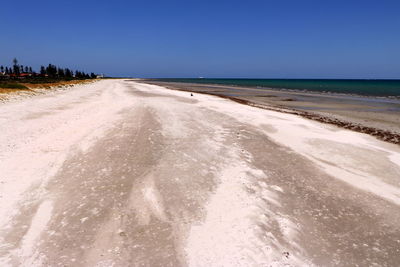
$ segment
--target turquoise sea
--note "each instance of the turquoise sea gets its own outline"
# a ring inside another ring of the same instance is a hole
[[[400,98],[400,80],[356,80],[334,79],[225,79],[191,78],[169,78],[165,79],[154,79],[161,81],[193,83],[213,84],[252,87],[274,89],[298,90],[301,91],[320,92],[359,95],[367,96],[386,97],[391,97]]]

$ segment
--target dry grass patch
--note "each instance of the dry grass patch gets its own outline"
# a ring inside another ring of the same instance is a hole
[[[47,89],[51,90],[52,88],[63,87],[71,87],[75,85],[82,84],[86,84],[98,81],[98,79],[89,79],[87,80],[80,80],[62,81],[43,83],[21,83],[17,82],[7,83],[0,83],[0,101],[6,100],[15,95],[35,94],[35,89]]]
[[[29,89],[28,88],[24,89],[18,89],[4,88],[0,88],[0,94],[5,94],[21,91],[33,91]]]

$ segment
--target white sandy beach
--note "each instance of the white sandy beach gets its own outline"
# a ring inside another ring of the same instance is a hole
[[[356,266],[395,266],[400,260],[400,147],[363,134],[309,120],[298,116],[255,108],[214,96],[169,90],[162,87],[125,80],[104,80],[99,82],[0,103],[0,266]]]

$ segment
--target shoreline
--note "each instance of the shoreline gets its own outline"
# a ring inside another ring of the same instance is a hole
[[[284,92],[297,93],[302,94],[302,93],[327,96],[329,95],[334,97],[339,96],[358,97],[376,99],[389,99],[400,100],[400,94],[375,94],[347,92],[342,92],[339,90],[332,90],[328,89],[320,90],[315,90],[311,88],[280,87],[276,87],[265,85],[254,85],[248,84],[230,83],[226,82],[226,83],[213,82],[213,81],[226,80],[237,80],[228,78],[204,79],[208,82],[203,82],[185,81],[188,80],[197,80],[190,78],[187,79],[183,78],[165,78],[167,79],[159,78],[137,78],[136,80],[167,83],[182,83],[196,85],[200,85],[219,86],[225,87],[227,86],[239,89],[242,88],[247,88],[255,90],[270,90]],[[239,80],[273,80],[290,81],[294,80],[301,81],[305,81],[309,80],[316,81],[377,81],[396,82],[400,82],[400,80],[396,79],[236,79]]]
[[[278,102],[297,102],[291,98],[287,98],[282,101],[275,101],[278,103],[256,101],[247,95],[242,96],[237,94],[233,94],[229,95],[230,92],[224,92],[216,90],[214,88],[225,89],[232,86],[226,86],[210,84],[197,84],[170,82],[160,82],[152,80],[146,80],[144,79],[139,82],[163,86],[168,89],[174,90],[191,92],[217,96],[223,98],[229,99],[238,103],[247,105],[263,109],[296,115],[312,120],[337,126],[346,129],[370,135],[387,142],[400,145],[400,126],[390,123],[390,124],[395,130],[382,127],[374,127],[373,124],[367,121],[362,122],[350,117],[344,118],[325,112],[321,112],[322,108],[320,107],[318,111],[310,111],[292,108],[288,105],[284,105]],[[324,95],[320,93],[298,92],[291,92],[287,91],[270,89],[250,88],[252,90],[261,91],[270,95],[262,95],[257,97],[272,98],[276,98],[288,95],[306,95],[312,97],[333,98],[339,98],[341,95],[328,94]],[[240,90],[242,91],[249,90],[249,88],[245,87],[235,86],[234,90]],[[372,99],[372,97],[360,96],[364,99]],[[356,96],[344,95],[345,98],[352,97],[357,98]],[[203,90],[199,90],[200,86]],[[390,99],[394,98],[386,98]]]
[[[226,97],[220,96],[220,97],[229,99],[236,102],[247,105],[260,108],[289,114],[298,115],[305,118],[321,122],[323,123],[335,125],[341,128],[349,129],[354,131],[371,135],[381,140],[391,143],[396,144],[400,144],[400,134],[384,130],[366,126],[362,125],[358,125],[353,123],[344,121],[334,118],[311,113],[302,111],[280,108],[275,108],[257,104],[249,101],[243,100],[239,98],[230,97]]]

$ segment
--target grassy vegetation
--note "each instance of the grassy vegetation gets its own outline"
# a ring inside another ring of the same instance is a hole
[[[34,89],[39,88],[46,89],[54,87],[63,86],[70,86],[78,84],[83,84],[93,82],[97,80],[95,79],[46,79],[44,80],[36,80],[32,81],[24,80],[21,84],[25,86],[29,89]]]
[[[25,80],[17,81],[10,80],[6,81],[0,81],[0,100],[2,97],[2,95],[6,94],[15,93],[19,91],[23,91],[24,90],[29,91],[37,89],[50,89],[56,87],[63,87],[67,86],[67,87],[79,84],[84,84],[93,82],[98,79],[67,79],[59,80],[53,79],[33,80],[23,79]]]
[[[74,77],[68,78],[61,78],[53,77],[55,78],[49,77],[28,77],[23,79],[17,80],[12,80],[10,79],[6,81],[8,81],[20,83],[36,84],[49,83],[55,83],[72,81],[81,80],[85,80],[85,78],[72,78]],[[1,84],[1,80],[0,82]]]
[[[12,81],[2,82],[0,80],[0,88],[11,89],[27,89],[29,88],[24,85],[17,82]]]

